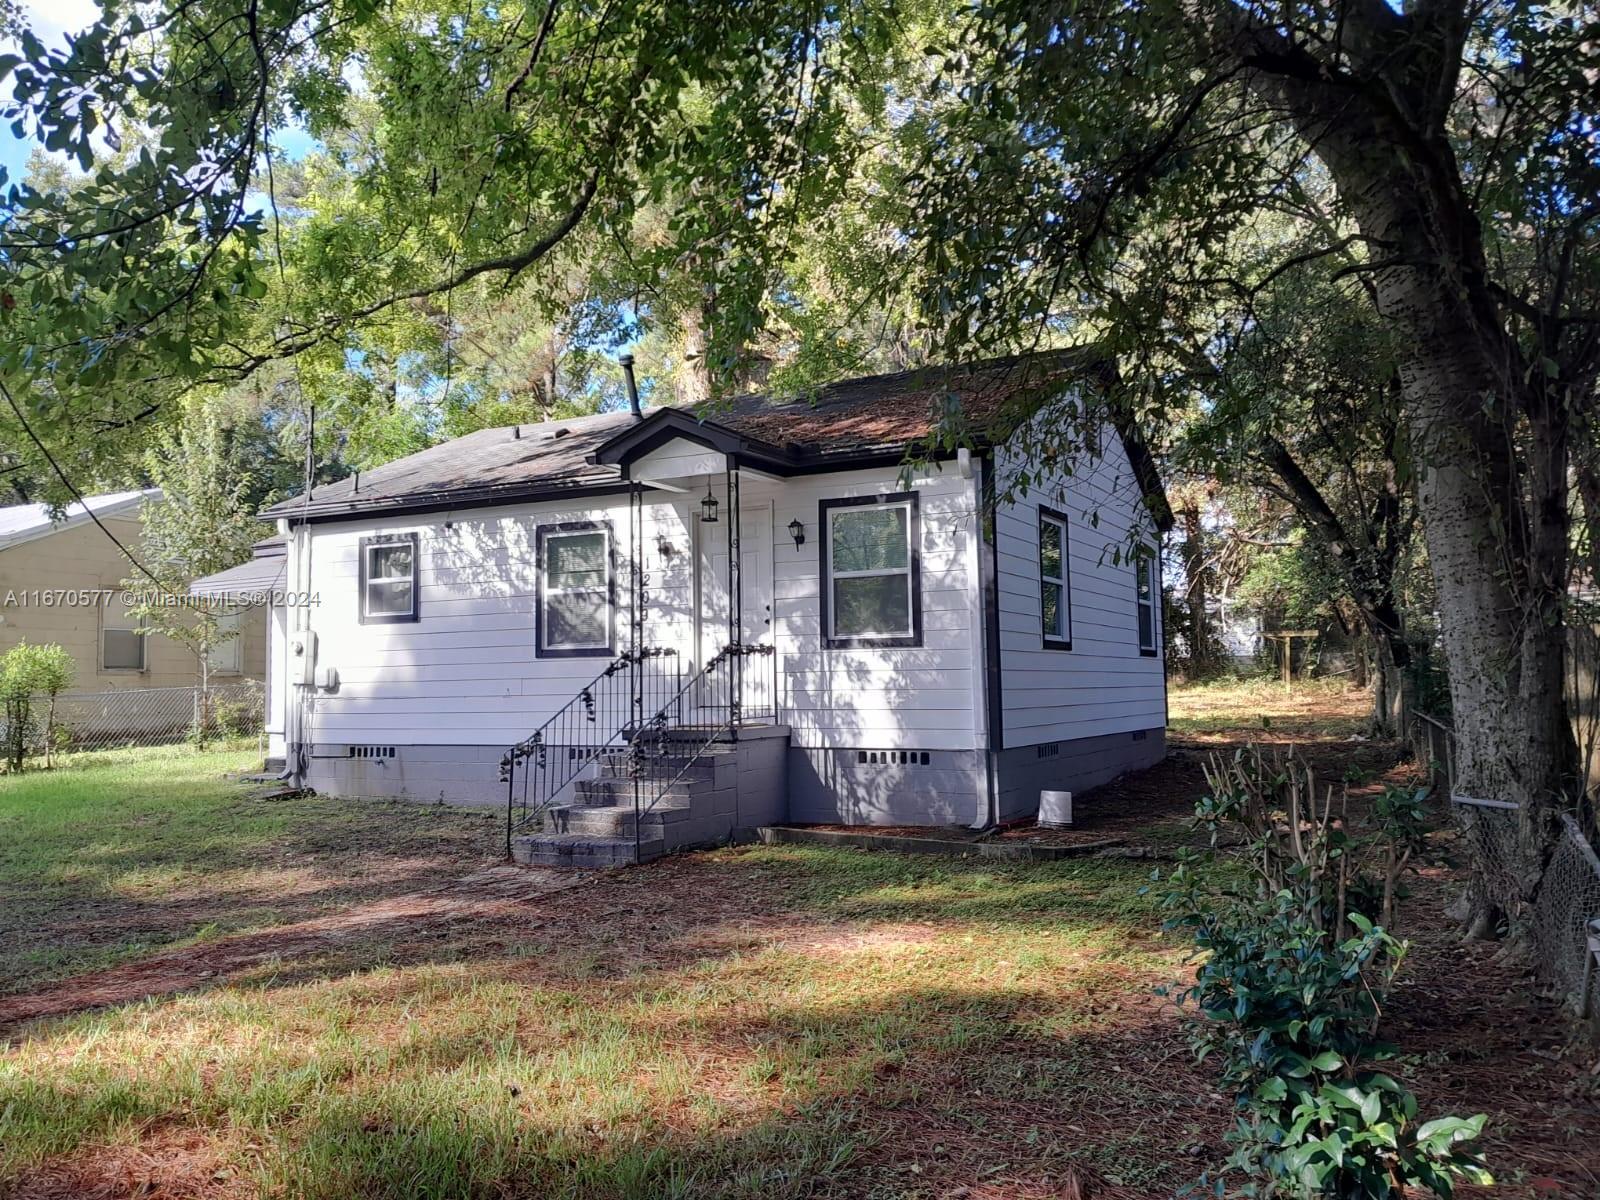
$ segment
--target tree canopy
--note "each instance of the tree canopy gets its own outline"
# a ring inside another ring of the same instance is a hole
[[[471,0],[110,0],[94,27],[63,50],[22,35],[22,53],[0,64],[14,92],[6,116],[80,169],[55,186],[13,185],[6,195],[0,374],[13,393],[6,447],[25,460],[51,446],[81,474],[107,469],[131,431],[197,385],[231,388],[277,374],[284,413],[308,412],[325,379],[379,455],[465,416],[436,381],[461,368],[497,403],[547,403],[559,388],[506,382],[542,371],[587,313],[671,336],[693,398],[745,378],[773,347],[796,388],[858,363],[973,355],[1095,338],[1119,358],[1121,416],[1157,430],[1185,424],[1188,452],[1271,481],[1329,547],[1372,629],[1385,630],[1385,571],[1414,523],[1427,549],[1461,739],[1463,785],[1525,804],[1526,878],[1536,879],[1556,803],[1574,787],[1576,759],[1564,708],[1561,636],[1575,550],[1596,546],[1600,475],[1592,417],[1600,362],[1600,21],[1581,3],[1343,0],[1285,8],[1258,2],[860,3],[476,3]],[[274,152],[294,132],[323,148],[299,165]],[[508,302],[531,341],[520,345],[495,323]],[[1044,423],[1043,440],[1068,438],[1081,410]],[[440,417],[397,402],[409,385]]]

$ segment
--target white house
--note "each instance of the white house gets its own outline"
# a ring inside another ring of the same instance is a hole
[[[927,449],[939,412],[955,402],[974,427],[995,427],[1021,396],[1086,396],[1107,367],[1080,351],[848,381],[800,403],[741,398],[705,419],[670,407],[477,432],[277,505],[268,512],[288,541],[282,581],[288,603],[275,613],[271,688],[288,774],[327,794],[504,803],[517,857],[547,863],[628,861],[775,821],[989,825],[1034,812],[1041,788],[1085,789],[1164,756],[1165,703],[1154,511],[1165,511],[1144,448],[1108,430],[1096,448],[1047,470],[1025,458],[1015,435],[947,452]],[[1026,493],[1008,494],[1021,471],[1030,476]]]

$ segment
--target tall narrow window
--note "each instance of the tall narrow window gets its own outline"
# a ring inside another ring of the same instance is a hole
[[[921,624],[918,504],[915,492],[886,495],[821,501],[819,523],[824,535],[821,614],[825,644],[832,649],[859,645],[920,646]]]
[[[612,624],[614,585],[610,527],[608,523],[577,522],[539,528],[537,539],[539,566],[539,591],[536,651],[543,657],[607,656],[613,653]]]
[[[234,675],[240,673],[242,663],[241,612],[229,612],[217,614],[214,640],[208,648],[208,673],[218,675]]]
[[[418,536],[414,533],[363,538],[361,542],[361,606],[360,619],[363,624],[414,622],[418,619],[417,555]]]
[[[1046,649],[1071,650],[1071,612],[1068,524],[1065,515],[1041,506],[1039,512],[1039,556],[1042,632],[1043,644]]]
[[[1142,655],[1154,657],[1157,653],[1157,625],[1156,602],[1157,592],[1155,555],[1153,550],[1143,546],[1138,552],[1135,559],[1137,617],[1139,650]]]

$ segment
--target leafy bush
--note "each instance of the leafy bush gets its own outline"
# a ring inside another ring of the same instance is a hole
[[[64,647],[54,644],[34,645],[23,641],[0,658],[0,704],[3,708],[4,729],[0,733],[0,753],[8,770],[20,771],[30,748],[39,734],[39,723],[34,708],[34,700],[43,695],[47,702],[44,730],[47,764],[54,733],[54,711],[57,697],[70,686],[75,674],[75,663]]]
[[[1448,1199],[1458,1178],[1488,1181],[1487,1172],[1468,1144],[1481,1133],[1484,1116],[1419,1121],[1417,1100],[1399,1080],[1377,1068],[1397,1053],[1377,1037],[1379,1014],[1407,947],[1390,934],[1401,875],[1421,841],[1422,796],[1392,788],[1375,804],[1373,827],[1361,837],[1352,832],[1330,788],[1319,805],[1310,771],[1292,759],[1270,764],[1253,749],[1229,759],[1214,758],[1206,773],[1212,792],[1197,805],[1195,826],[1211,834],[1208,852],[1189,852],[1162,882],[1168,929],[1188,931],[1201,957],[1193,984],[1178,995],[1207,1018],[1194,1036],[1198,1055],[1220,1055],[1222,1079],[1234,1094],[1239,1112],[1226,1172],[1246,1179],[1232,1194],[1253,1197],[1310,1197],[1363,1200],[1398,1197],[1419,1184]],[[1227,1195],[1227,1177],[1200,1181]]]

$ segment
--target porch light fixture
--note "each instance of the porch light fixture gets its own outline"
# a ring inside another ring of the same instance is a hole
[[[797,552],[805,541],[805,533],[803,523],[797,519],[793,519],[788,525],[788,531],[794,542]]]
[[[712,493],[710,482],[708,480],[708,488],[706,496],[700,501],[701,515],[700,519],[704,523],[717,523],[719,503]]]

